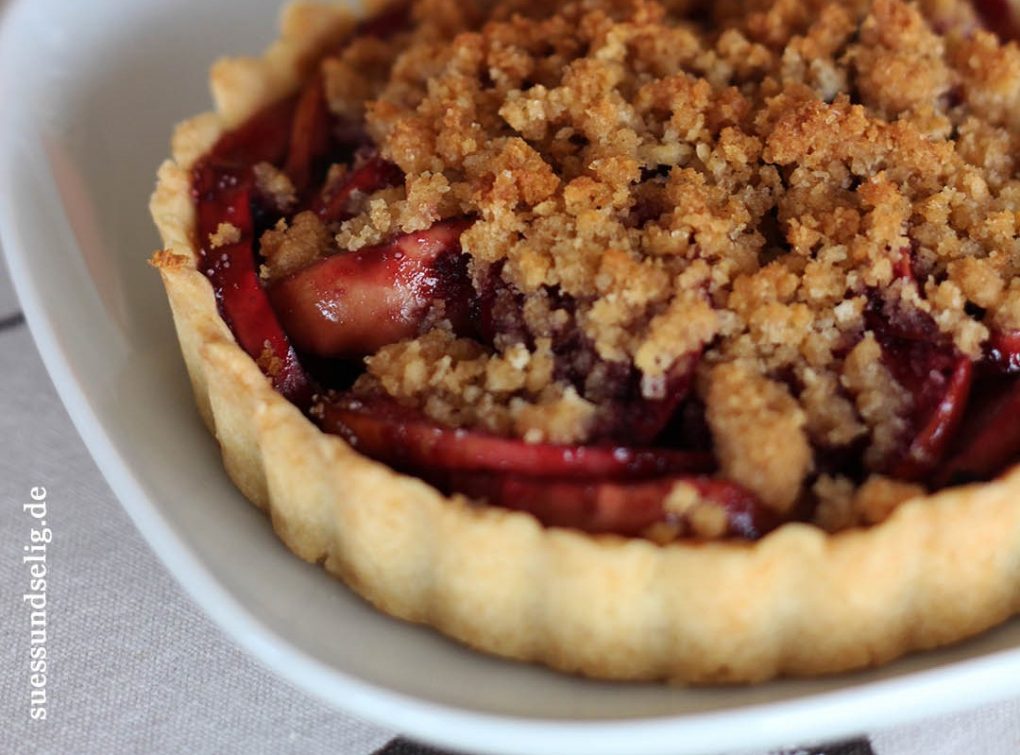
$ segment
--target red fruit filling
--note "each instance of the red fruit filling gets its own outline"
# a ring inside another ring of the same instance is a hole
[[[320,74],[299,95],[268,108],[237,130],[225,135],[192,172],[202,270],[211,279],[222,315],[238,341],[285,397],[309,412],[325,431],[341,435],[364,454],[419,476],[447,492],[458,492],[504,507],[529,512],[547,525],[638,536],[661,524],[689,533],[691,513],[670,503],[678,486],[687,486],[716,511],[719,535],[752,539],[762,536],[780,522],[753,494],[733,482],[709,477],[717,468],[701,405],[690,396],[701,351],[679,358],[656,387],[641,386],[636,370],[602,361],[572,320],[552,337],[557,375],[582,390],[591,374],[598,372],[600,416],[588,445],[532,443],[479,431],[446,427],[387,398],[367,398],[331,390],[324,371],[305,369],[326,360],[357,361],[392,343],[418,336],[424,327],[446,319],[457,333],[489,345],[535,341],[523,318],[524,298],[500,279],[498,265],[487,271],[471,269],[459,241],[470,220],[448,220],[421,231],[398,235],[381,244],[327,256],[268,285],[260,279],[259,234],[287,214],[259,190],[253,166],[265,162],[283,169],[297,193],[295,208],[310,210],[331,229],[354,215],[361,197],[402,183],[404,174],[367,144],[360,124],[343,123],[330,112]],[[928,482],[934,487],[995,477],[1020,457],[1020,385],[1010,376],[1020,371],[1020,331],[993,331],[979,368],[945,341],[929,316],[920,312],[888,312],[876,304],[866,321],[881,343],[883,362],[913,401],[901,446],[884,461],[882,473],[901,480]],[[406,8],[397,8],[360,26],[361,34],[384,36],[406,22]],[[915,285],[921,277],[909,247],[894,255],[894,275],[902,285]],[[573,318],[573,302],[556,290],[547,290],[548,299]],[[986,18],[1006,29],[995,2],[982,6]],[[846,461],[842,474],[861,466],[859,459]],[[316,391],[327,396],[312,404]]]
[[[272,308],[258,277],[253,247],[256,231],[254,217],[254,180],[251,165],[260,161],[279,161],[285,152],[287,135],[293,109],[292,100],[268,109],[245,126],[221,139],[210,155],[196,166],[193,173],[193,191],[197,208],[197,228],[202,254],[199,267],[211,280],[224,319],[245,351],[256,360],[271,379],[275,388],[300,407],[306,405],[311,398],[312,386]],[[239,237],[236,241],[212,248],[209,240],[224,222],[234,227]]]
[[[634,445],[651,445],[659,441],[689,396],[701,353],[692,353],[678,359],[650,391],[655,397],[645,396],[637,372],[625,366],[601,361],[591,341],[572,322],[553,334],[553,348],[559,357],[557,363],[558,376],[582,388],[594,372],[601,378],[598,398],[604,409],[591,435],[594,442],[611,442],[619,440]],[[493,267],[481,281],[473,309],[477,316],[473,324],[477,338],[490,345],[501,341],[533,343],[534,337],[523,318],[524,298],[500,278],[498,267]],[[546,290],[547,295],[557,308],[573,314],[574,303],[556,290]]]
[[[987,385],[984,394],[974,399],[976,405],[966,418],[958,435],[954,440],[949,456],[936,475],[935,482],[939,487],[989,479],[1020,459],[1020,384],[1013,380],[1004,382]]]
[[[894,273],[897,278],[908,281],[915,281],[915,274],[913,268],[913,256],[909,246],[901,249],[894,259],[893,266]]]
[[[417,475],[444,489],[484,499],[492,504],[529,512],[548,525],[575,527],[586,531],[638,535],[659,523],[684,525],[684,514],[673,512],[665,505],[678,482],[693,486],[703,499],[718,507],[726,517],[721,535],[756,539],[776,524],[751,493],[734,484],[704,476],[716,466],[712,454],[671,449],[597,445],[572,446],[542,443],[530,444],[481,432],[442,427],[388,399],[365,400],[349,396],[338,396],[321,403],[316,411],[323,429],[342,436],[362,453]]]
[[[889,472],[893,477],[913,481],[923,481],[940,462],[956,429],[963,417],[971,388],[972,364],[968,358],[960,356],[956,358],[951,370],[939,369],[933,366],[922,382],[918,394],[918,408],[915,414],[916,433],[905,449],[901,457],[890,463]]]
[[[653,399],[644,397],[619,399],[610,402],[609,420],[595,432],[595,436],[611,439],[624,438],[635,444],[652,444],[661,437],[688,397],[693,386],[696,368],[700,359],[700,353],[687,355],[677,361],[663,379],[658,395],[662,397]]]
[[[319,418],[323,429],[343,436],[364,453],[398,467],[417,472],[439,469],[455,472],[481,471],[552,478],[626,480],[683,474],[705,474],[713,471],[715,464],[712,454],[665,448],[646,448],[615,445],[566,445],[542,443],[527,443],[482,432],[443,427],[387,398],[366,400],[351,396],[339,396],[321,403]]]
[[[871,312],[870,323],[882,345],[884,362],[896,379],[910,394],[913,404],[908,433],[901,450],[886,461],[885,470],[891,477],[911,481],[924,481],[942,459],[964,415],[971,390],[973,365],[970,359],[957,353],[953,346],[945,342],[932,319],[923,312],[876,312]]]
[[[692,486],[703,500],[721,509],[726,518],[718,535],[757,540],[777,524],[753,495],[736,484],[706,477],[681,476],[627,483],[604,480],[584,481],[540,478],[526,475],[475,473],[460,473],[451,477],[455,490],[507,508],[528,512],[547,525],[571,527],[594,533],[612,533],[634,536],[640,535],[657,524],[686,526],[686,514],[671,511],[666,503],[677,484]]]
[[[972,0],[986,28],[993,32],[1003,39],[1008,40],[1020,37],[1020,30],[1011,0]]]
[[[293,119],[289,149],[286,164],[284,168],[295,188],[299,192],[305,191],[312,180],[312,171],[328,150],[330,141],[328,107],[325,97],[321,76],[316,76],[304,90],[299,99]]]
[[[367,194],[379,188],[396,185],[403,180],[402,172],[396,166],[383,159],[373,152],[362,156],[360,160],[350,172],[344,174],[329,184],[313,200],[311,209],[326,222],[335,222],[347,219],[351,216],[350,205],[352,198],[359,192]]]
[[[987,362],[998,370],[1007,373],[1020,373],[1020,331],[1010,330],[1008,331],[993,331],[986,345],[985,356]]]

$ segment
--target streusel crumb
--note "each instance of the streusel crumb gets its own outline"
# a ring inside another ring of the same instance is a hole
[[[296,190],[291,180],[286,173],[266,161],[253,166],[254,175],[257,188],[264,196],[272,200],[273,204],[281,211],[287,211],[294,207],[297,201],[297,195]]]
[[[239,228],[232,224],[227,222],[219,223],[216,231],[209,236],[209,248],[214,249],[236,243],[241,240],[241,232]]]
[[[900,504],[925,494],[924,488],[919,485],[894,480],[878,475],[872,475],[856,490],[853,482],[846,478],[821,475],[812,487],[818,501],[813,521],[824,529],[833,532],[854,526],[876,524],[886,520]]]
[[[719,364],[704,376],[708,422],[716,441],[716,453],[724,476],[743,485],[757,494],[767,506],[784,512],[797,500],[802,482],[812,467],[812,452],[804,429],[805,417],[787,388],[779,382],[766,377],[743,361]]]
[[[509,347],[500,354],[491,355],[470,339],[457,339],[443,328],[436,328],[421,338],[385,347],[367,360],[368,370],[356,387],[366,393],[381,390],[425,411],[427,415],[444,424],[456,427],[481,427],[495,433],[517,435],[530,442],[550,441],[560,443],[580,442],[586,438],[595,417],[596,407],[578,395],[572,386],[552,381],[553,357],[548,339],[540,340],[533,351],[519,344]]]
[[[684,482],[676,482],[663,504],[666,510],[674,519],[665,525],[674,527],[671,540],[681,534],[687,534],[706,539],[715,539],[721,537],[727,529],[727,515],[723,508],[716,503],[706,498],[691,484]],[[659,533],[661,538],[667,533]],[[651,534],[655,540],[654,530]]]
[[[264,233],[261,240],[261,252],[265,259],[260,275],[266,280],[276,280],[305,267],[325,255],[329,248],[330,236],[326,227],[315,213],[306,211],[295,216],[290,224],[281,218],[274,228]]]

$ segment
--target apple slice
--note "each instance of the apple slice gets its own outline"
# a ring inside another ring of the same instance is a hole
[[[210,179],[214,179],[207,170],[213,168],[249,168],[260,162],[280,163],[286,156],[289,145],[291,126],[297,103],[297,97],[290,97],[265,108],[238,128],[223,135],[204,159],[195,166],[196,181],[194,187],[196,191],[209,190]]]
[[[199,267],[212,283],[221,313],[241,347],[256,360],[282,394],[301,408],[308,407],[314,388],[274,312],[258,277],[254,252],[253,180],[252,165],[263,161],[278,163],[287,155],[297,99],[292,97],[266,108],[239,128],[222,136],[207,156],[197,163],[192,172],[192,194],[196,205],[198,242],[202,250]],[[209,249],[209,236],[215,234],[222,223],[228,223],[238,229],[237,241]]]
[[[678,359],[664,376],[665,386],[662,399],[650,399],[638,397],[610,401],[607,413],[608,420],[595,436],[607,440],[625,438],[631,443],[639,445],[651,445],[661,436],[691,392],[696,369],[702,352],[696,351]]]
[[[985,347],[985,361],[994,367],[997,371],[1011,374],[1020,372],[1020,330],[1007,330],[1003,331],[993,330]]]
[[[470,221],[458,220],[440,223],[426,230],[402,235],[386,244],[331,256],[298,271],[274,284],[269,290],[270,299],[286,331],[299,349],[319,357],[354,358],[372,354],[383,346],[416,335],[426,313],[436,300],[448,301],[447,315],[457,319],[460,309],[465,315],[472,292],[465,259],[460,253],[459,237]]]
[[[603,445],[568,445],[541,443],[531,444],[515,438],[506,438],[488,433],[440,426],[417,411],[403,407],[388,398],[359,399],[351,396],[339,396],[321,402],[316,409],[322,429],[342,436],[361,452],[399,468],[413,470],[488,471],[573,479],[634,479],[680,474],[699,474],[713,471],[715,462],[711,454],[661,448],[643,448]]]
[[[394,164],[383,159],[373,150],[356,158],[355,168],[325,187],[321,193],[313,200],[310,209],[318,214],[326,223],[345,221],[353,215],[350,210],[351,200],[355,192],[369,194],[383,188],[396,185],[402,182],[404,177],[402,171]]]
[[[944,455],[963,417],[968,402],[974,365],[967,357],[959,356],[949,375],[934,369],[930,374],[927,387],[923,388],[920,395],[938,391],[940,396],[933,406],[923,408],[918,422],[919,430],[902,455],[889,466],[889,473],[895,478],[914,481],[925,479],[938,464]]]
[[[323,430],[342,436],[359,451],[396,468],[413,473],[445,490],[487,500],[492,504],[532,513],[546,525],[570,527],[590,532],[608,532],[637,536],[656,523],[678,522],[681,517],[664,509],[664,502],[677,482],[693,485],[703,497],[722,507],[727,514],[727,536],[757,539],[777,524],[752,494],[737,485],[705,476],[716,466],[712,454],[671,449],[598,445],[578,446],[551,444],[534,444],[481,432],[444,427],[386,397],[359,399],[348,394],[326,398],[312,411]]]
[[[467,496],[483,499],[491,504],[529,513],[547,526],[568,527],[591,533],[611,533],[628,536],[640,535],[657,523],[682,523],[684,516],[665,509],[664,504],[677,482],[694,486],[703,498],[721,507],[727,514],[726,536],[752,540],[760,538],[778,524],[751,493],[730,482],[699,476],[677,476],[644,481],[607,481],[559,480],[512,474],[463,473],[451,476],[451,487]]]
[[[197,227],[200,241],[204,244],[200,266],[213,285],[222,315],[241,346],[260,365],[278,391],[302,409],[310,403],[313,387],[273,310],[257,274],[253,249],[252,184],[250,170],[239,175],[235,172],[205,166],[200,169],[203,173],[197,205]],[[235,242],[211,249],[207,247],[209,238],[223,222],[228,222],[240,231],[240,238]]]
[[[311,182],[316,164],[322,161],[330,148],[331,116],[326,100],[322,74],[318,73],[306,85],[299,97],[293,117],[287,159],[284,169],[299,195],[304,193]]]
[[[980,480],[989,480],[1006,470],[1010,465],[1020,462],[1020,382],[1011,378],[1006,383],[981,385],[981,393],[975,397],[975,404],[979,404],[967,417],[960,429],[957,440],[953,445],[953,451],[934,479],[938,487]]]
[[[926,479],[943,458],[965,413],[969,397],[973,374],[973,362],[958,352],[939,330],[934,320],[926,313],[914,310],[906,311],[882,312],[876,303],[865,316],[882,348],[882,360],[899,383],[912,395],[914,407],[910,421],[911,430],[901,450],[891,455],[883,465],[883,472],[899,479],[918,481]]]

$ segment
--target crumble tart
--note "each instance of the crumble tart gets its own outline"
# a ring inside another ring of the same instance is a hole
[[[340,6],[298,3],[284,13],[282,38],[261,59],[222,61],[211,73],[216,111],[180,125],[151,203],[166,249],[156,254],[200,411],[220,442],[227,472],[299,557],[318,562],[388,614],[431,626],[481,650],[601,678],[740,683],[853,669],[962,639],[1006,619],[1020,608],[1020,435],[1010,422],[1020,406],[1020,281],[1016,269],[1020,194],[1013,157],[1020,121],[1020,49],[991,35],[970,4],[953,0],[674,2],[591,0],[556,5],[415,0],[357,22]]]

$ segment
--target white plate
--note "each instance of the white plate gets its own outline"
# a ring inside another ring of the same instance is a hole
[[[484,657],[448,642],[429,630],[399,623],[376,612],[320,571],[291,556],[273,535],[267,521],[234,490],[221,469],[215,448],[194,410],[158,277],[144,262],[159,243],[145,209],[156,166],[166,153],[171,124],[208,107],[205,67],[223,51],[256,53],[273,37],[276,0],[183,1],[131,0],[14,0],[3,14],[0,42],[0,234],[13,278],[44,360],[76,425],[122,503],[163,561],[199,604],[242,646],[290,681],[355,714],[429,742],[481,752],[702,753],[838,737],[1020,693],[1020,623],[1015,622],[955,649],[911,657],[883,670],[812,682],[780,682],[752,688],[696,689],[594,683]]]

